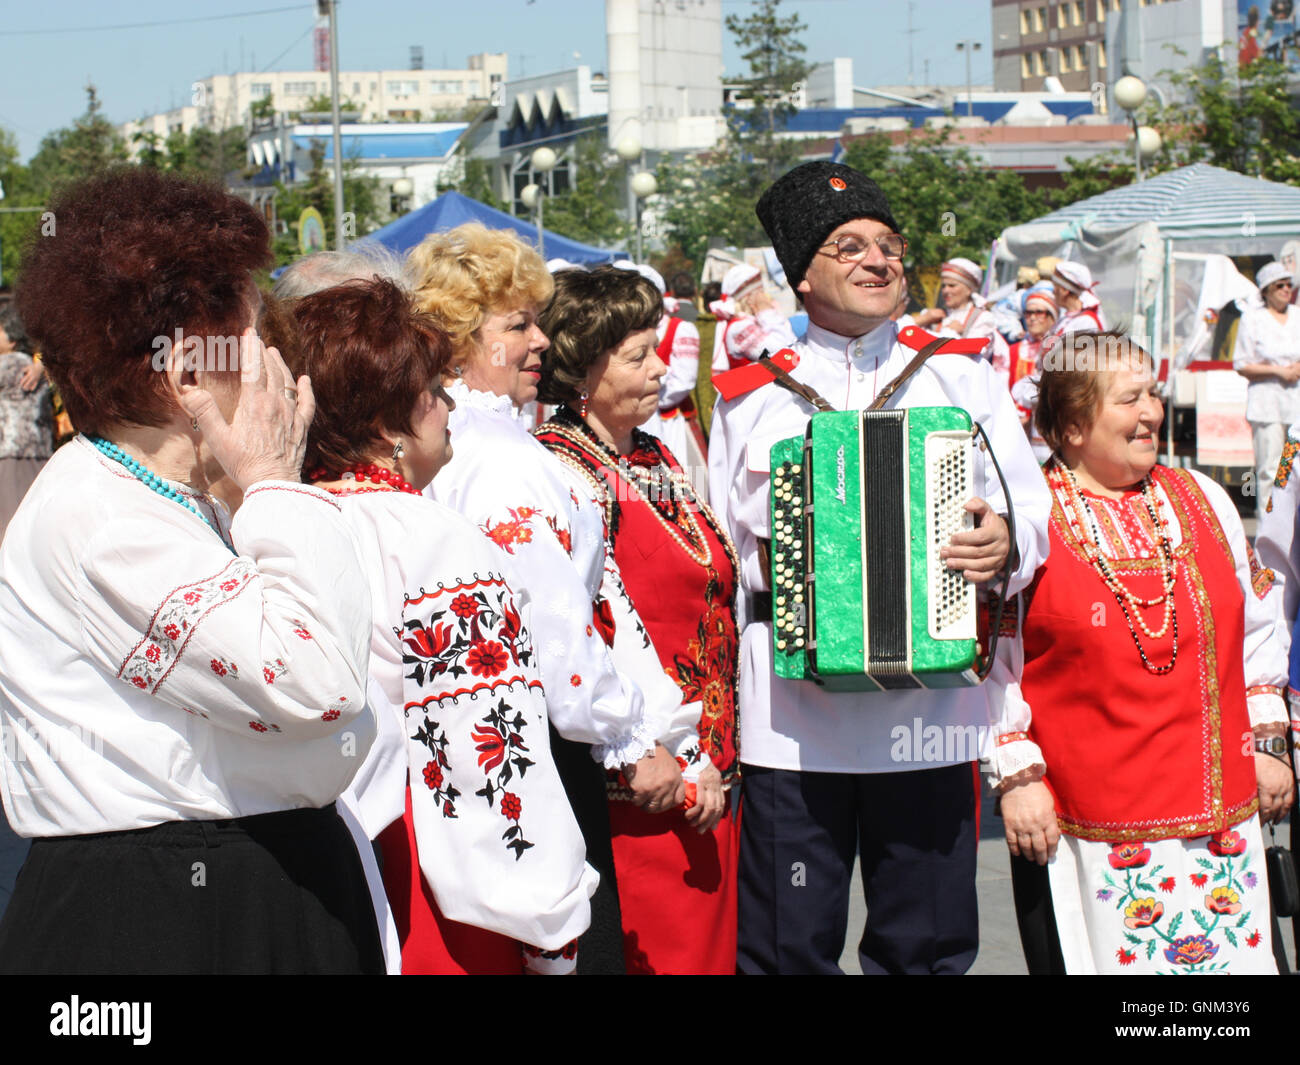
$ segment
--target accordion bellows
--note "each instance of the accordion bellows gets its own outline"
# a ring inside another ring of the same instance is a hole
[[[774,668],[777,676],[814,681],[834,690],[877,690],[962,687],[978,683],[976,589],[958,572],[947,569],[938,554],[955,533],[974,525],[963,505],[975,495],[970,417],[956,407],[922,407],[902,410],[814,413],[804,434],[777,442],[771,449],[771,572]]]

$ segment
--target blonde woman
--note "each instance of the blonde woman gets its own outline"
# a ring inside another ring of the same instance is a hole
[[[622,972],[624,967],[603,768],[622,770],[638,805],[653,813],[675,809],[686,793],[675,756],[689,743],[698,712],[683,711],[679,688],[662,672],[605,547],[604,510],[594,499],[571,490],[557,461],[529,434],[519,418],[519,409],[536,398],[543,353],[550,344],[536,322],[554,287],[541,257],[510,234],[472,224],[426,238],[411,254],[408,265],[418,307],[432,316],[453,344],[447,390],[456,404],[449,423],[455,455],[428,490],[432,497],[469,518],[494,543],[515,577],[510,583],[530,610],[532,631],[539,654],[555,758],[586,841],[589,861],[601,874],[602,884],[593,900],[592,930],[580,940],[579,972]]]

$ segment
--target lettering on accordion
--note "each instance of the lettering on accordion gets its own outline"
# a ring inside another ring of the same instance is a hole
[[[958,408],[936,407],[889,411],[820,412],[812,416],[804,435],[777,442],[771,450],[771,571],[774,672],[781,677],[812,680],[836,691],[958,687],[978,683],[975,587],[944,565],[938,553],[957,531],[973,526],[964,504],[975,495],[970,417]]]

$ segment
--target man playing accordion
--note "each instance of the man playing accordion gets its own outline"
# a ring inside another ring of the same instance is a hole
[[[969,744],[922,742],[931,735],[983,736],[1000,715],[1007,667],[999,662],[983,685],[938,691],[832,692],[810,681],[773,675],[770,597],[765,546],[769,530],[769,454],[772,443],[803,432],[814,406],[773,382],[774,375],[760,363],[720,375],[710,446],[711,502],[738,547],[742,578],[740,704],[744,787],[741,852],[738,968],[745,973],[839,972],[855,853],[860,855],[869,919],[858,951],[864,973],[965,972],[978,947],[975,881],[978,781]],[[801,165],[780,178],[761,198],[756,211],[811,320],[805,341],[773,359],[789,376],[843,410],[864,410],[934,336],[889,320],[900,295],[906,246],[881,189],[866,176],[844,165],[817,162]],[[954,536],[940,556],[974,585],[993,585],[1011,554],[1011,594],[1028,584],[1047,552],[1048,493],[1006,389],[979,353],[985,340],[948,340],[890,396],[884,408],[961,407],[983,427],[1009,484],[1008,504],[991,463],[975,475],[977,497],[966,504],[975,526]],[[995,780],[1018,771],[1014,741],[992,754]],[[1004,516],[1014,506],[1015,544]]]

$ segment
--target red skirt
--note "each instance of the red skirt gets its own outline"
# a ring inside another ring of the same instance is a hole
[[[649,814],[625,801],[610,802],[612,842],[622,915],[626,966],[628,974],[734,975],[736,970],[737,908],[738,823],[728,802],[725,814],[708,834],[698,834],[681,809],[662,814]]]
[[[404,817],[387,827],[377,839],[383,858],[383,880],[401,944],[402,975],[520,975],[524,972],[521,946],[518,941],[494,932],[449,920],[440,911],[419,868],[412,816],[410,788],[406,792]]]

